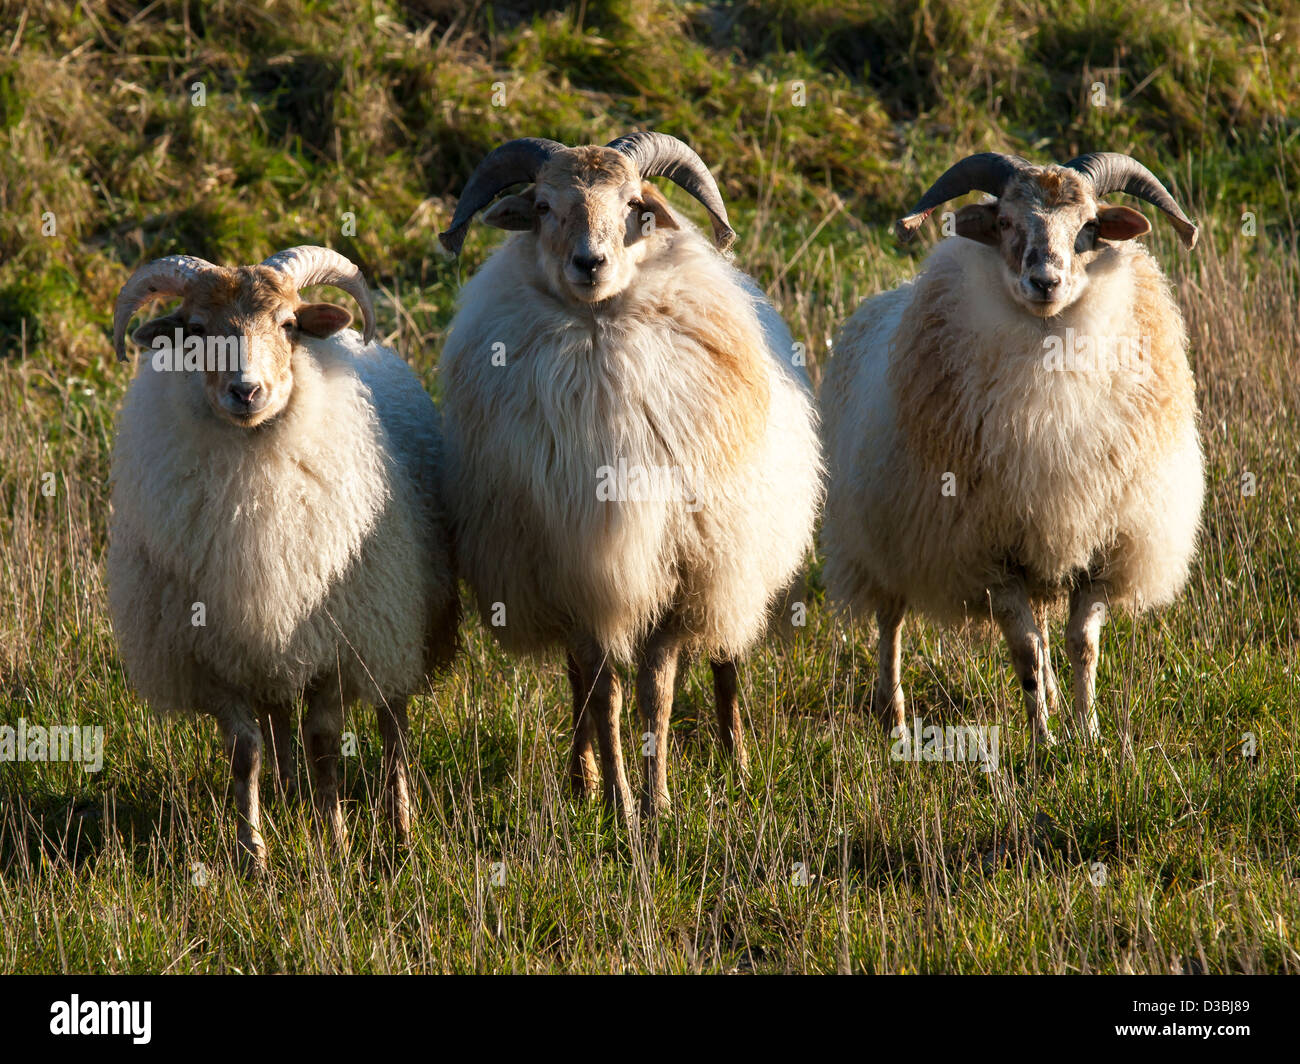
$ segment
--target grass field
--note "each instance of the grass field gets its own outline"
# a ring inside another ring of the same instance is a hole
[[[102,725],[104,766],[0,762],[0,972],[631,971],[682,972],[1300,972],[1300,602],[1300,344],[1296,190],[1300,173],[1300,2],[981,0],[686,3],[215,2],[206,4],[0,3],[0,723]],[[103,576],[112,422],[130,373],[112,359],[108,332],[115,293],[139,261],[180,251],[243,264],[295,243],[327,243],[355,259],[379,293],[380,329],[438,394],[436,361],[458,287],[499,237],[480,227],[457,265],[434,250],[467,174],[489,148],[514,135],[602,143],[638,125],[686,138],[717,173],[739,234],[736,260],[766,288],[820,368],[833,329],[863,298],[907,276],[924,250],[898,249],[887,226],[959,154],[989,148],[1060,161],[1087,149],[1131,152],[1166,179],[1205,235],[1189,256],[1159,220],[1152,238],[1187,318],[1208,462],[1202,549],[1184,597],[1169,611],[1107,626],[1099,682],[1105,752],[1032,754],[1018,691],[1002,646],[909,622],[904,677],[913,710],[932,722],[1002,725],[999,770],[947,762],[898,763],[868,713],[874,636],[829,614],[814,564],[807,628],[756,653],[741,675],[755,766],[742,789],[714,743],[708,670],[698,662],[680,691],[672,738],[674,809],[653,839],[634,837],[563,790],[570,701],[562,662],[507,659],[471,615],[458,665],[413,708],[418,808],[412,853],[393,864],[372,814],[380,749],[371,713],[355,713],[356,755],[345,759],[351,854],[319,856],[306,806],[273,800],[267,812],[270,876],[252,883],[235,873],[234,819],[215,725],[155,721],[128,688],[108,624]]]

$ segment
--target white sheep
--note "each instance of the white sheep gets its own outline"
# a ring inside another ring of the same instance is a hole
[[[440,427],[436,407],[399,355],[372,341],[375,314],[361,272],[343,256],[324,248],[298,246],[251,267],[226,269],[186,255],[157,259],[136,272],[123,289],[115,308],[115,346],[124,358],[127,323],[140,305],[152,297],[181,297],[179,310],[141,325],[132,339],[148,347],[119,416],[112,468],[112,514],[107,569],[113,626],[130,681],[154,709],[165,713],[210,713],[218,719],[231,762],[242,854],[255,872],[266,867],[258,798],[263,742],[258,718],[266,723],[282,783],[294,776],[290,716],[296,698],[306,695],[303,732],[319,819],[338,845],[347,840],[337,789],[343,708],[359,698],[377,706],[383,739],[386,804],[398,840],[408,838],[407,701],[455,649],[458,603],[439,495]],[[317,283],[340,287],[356,298],[365,319],[365,340],[346,327],[351,315],[340,306],[302,303],[298,290]]]
[[[597,776],[592,739],[598,739],[605,801],[625,818],[633,813],[620,745],[621,690],[614,664],[635,662],[646,772],[642,808],[651,815],[667,808],[668,731],[675,676],[683,653],[711,656],[721,737],[743,770],[745,759],[734,661],[758,641],[782,592],[793,581],[809,549],[822,490],[822,470],[812,397],[791,365],[796,353],[788,331],[760,291],[669,206],[647,178],[667,175],[705,205],[722,248],[734,238],[718,188],[697,154],[663,133],[635,133],[603,146],[575,147],[538,139],[513,140],[490,153],[471,176],[443,244],[457,253],[472,216],[510,186],[532,181],[526,190],[499,200],[482,217],[487,224],[519,232],[496,251],[466,286],[441,359],[446,439],[447,496],[458,572],[468,581],[495,636],[511,651],[537,653],[558,645],[568,649],[575,729],[569,777],[577,794],[594,794]]]
[[[1016,157],[985,153],[961,161],[942,176],[898,227],[905,240],[936,206],[977,188],[997,198],[956,212],[956,237],[937,244],[917,279],[866,301],[842,328],[821,392],[830,475],[823,534],[830,595],[858,613],[875,612],[880,634],[874,707],[894,729],[904,725],[899,639],[905,610],[912,607],[943,623],[992,617],[1006,637],[1036,739],[1052,742],[1047,718],[1058,697],[1048,649],[1047,609],[1068,595],[1067,651],[1073,670],[1073,711],[1082,739],[1099,735],[1093,704],[1100,629],[1114,605],[1138,610],[1170,603],[1184,585],[1196,543],[1204,484],[1196,405],[1181,315],[1156,261],[1131,239],[1151,230],[1137,210],[1103,203],[1102,196],[1121,190],[1145,199],[1167,214],[1190,249],[1198,232],[1162,185],[1136,160],[1112,153],[1084,155],[1063,166],[1036,166]]]

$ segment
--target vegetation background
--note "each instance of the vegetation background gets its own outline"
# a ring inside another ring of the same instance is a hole
[[[104,725],[105,767],[0,762],[0,971],[571,971],[1166,972],[1300,971],[1300,823],[1296,764],[1298,543],[1297,176],[1300,172],[1300,1],[914,0],[527,3],[252,0],[0,3],[0,723]],[[1167,612],[1107,628],[1099,683],[1106,753],[1031,759],[1018,694],[1000,646],[910,623],[905,678],[914,709],[930,722],[1002,724],[1002,764],[993,774],[955,763],[898,764],[865,709],[874,668],[870,636],[829,616],[814,567],[807,629],[754,655],[742,678],[756,764],[747,787],[729,777],[712,737],[707,670],[697,665],[679,694],[673,737],[675,814],[642,846],[560,788],[569,702],[562,662],[508,660],[471,619],[461,662],[414,710],[420,805],[412,855],[392,866],[370,812],[379,741],[367,713],[350,718],[360,744],[346,771],[353,850],[345,861],[318,857],[303,807],[289,801],[269,808],[270,877],[252,885],[233,872],[233,823],[215,726],[153,721],[127,687],[107,623],[102,565],[113,416],[131,373],[110,354],[111,306],[120,286],[140,262],[177,251],[243,264],[295,243],[330,244],[358,262],[380,295],[380,326],[437,395],[436,361],[458,287],[500,237],[479,227],[457,265],[434,246],[466,176],[496,143],[522,134],[601,143],[635,127],[665,130],[692,143],[718,176],[740,236],[736,252],[807,344],[815,378],[835,327],[860,300],[912,273],[925,249],[898,249],[887,227],[959,155],[990,148],[1058,162],[1086,150],[1128,151],[1155,169],[1204,228],[1203,244],[1189,256],[1157,217],[1152,238],[1186,312],[1209,465],[1202,552],[1183,600]]]

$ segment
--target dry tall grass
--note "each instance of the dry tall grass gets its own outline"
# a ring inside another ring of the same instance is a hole
[[[1295,454],[1300,441],[1294,307],[1300,275],[1294,258],[1246,239],[1186,256],[1159,240],[1189,321],[1212,485],[1201,558],[1184,602],[1166,614],[1106,631],[1101,694],[1109,756],[1030,762],[1017,698],[1001,650],[918,626],[910,631],[907,683],[927,722],[1002,724],[1003,764],[994,774],[957,764],[897,764],[862,710],[874,666],[861,633],[845,632],[815,604],[808,629],[792,646],[764,649],[744,672],[744,707],[755,736],[755,777],[743,792],[728,777],[712,741],[705,676],[693,673],[681,695],[674,741],[679,810],[656,844],[634,845],[595,810],[575,807],[560,787],[567,722],[563,670],[505,660],[476,627],[460,665],[415,713],[420,807],[414,852],[391,869],[367,799],[378,765],[377,740],[359,714],[360,756],[347,762],[354,849],[347,863],[318,857],[303,807],[279,805],[269,811],[272,877],[259,887],[236,876],[231,818],[215,728],[152,722],[126,688],[106,620],[102,576],[112,395],[98,394],[39,355],[0,368],[0,489],[2,493],[0,679],[10,718],[106,726],[106,769],[95,777],[72,765],[0,765],[0,969],[125,971],[698,970],[1039,971],[1300,971],[1296,787]],[[845,281],[827,261],[762,262],[757,270],[795,293]],[[796,296],[785,307],[796,329],[814,337],[840,309],[803,309]],[[1261,755],[1242,758],[1241,731],[1258,733]],[[1243,471],[1257,473],[1255,497],[1234,489]]]
[[[393,0],[123,5],[113,0],[0,0],[0,720],[104,726],[105,767],[0,762],[0,971],[1300,971],[1300,786],[1296,783],[1299,392],[1294,188],[1300,167],[1300,3],[1028,0],[747,0],[719,3]],[[874,670],[869,636],[827,616],[814,570],[808,627],[790,644],[763,648],[741,677],[755,764],[747,789],[730,779],[713,742],[707,669],[686,677],[673,726],[675,811],[655,840],[633,840],[561,790],[569,701],[562,664],[511,661],[470,621],[465,655],[413,712],[418,805],[413,852],[394,866],[370,817],[380,748],[365,713],[357,716],[358,755],[345,759],[353,847],[348,860],[321,859],[303,806],[276,802],[266,813],[272,873],[256,885],[235,875],[232,816],[215,726],[154,722],[126,686],[106,619],[103,571],[112,421],[129,373],[112,360],[106,331],[116,290],[139,260],[180,250],[239,263],[300,242],[327,243],[359,261],[380,293],[380,325],[437,395],[436,361],[459,283],[497,238],[479,230],[458,267],[431,250],[466,175],[486,150],[512,135],[600,142],[640,124],[684,136],[717,171],[739,232],[738,259],[774,296],[818,374],[829,336],[860,300],[915,268],[886,226],[956,155],[991,148],[1061,160],[1086,149],[1128,150],[1166,175],[1205,229],[1204,245],[1187,256],[1158,222],[1153,239],[1186,313],[1201,401],[1209,489],[1201,554],[1185,597],[1163,614],[1107,627],[1099,686],[1106,754],[1030,759],[1018,693],[1001,647],[911,624],[904,677],[914,710],[932,723],[1000,725],[1001,767],[897,762],[864,711]],[[1260,234],[1246,237],[1237,218],[1249,208]]]

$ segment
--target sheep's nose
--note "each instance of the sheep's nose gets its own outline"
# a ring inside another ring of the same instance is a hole
[[[238,402],[246,406],[251,405],[261,390],[259,384],[252,382],[235,381],[229,385],[229,394]]]
[[[573,265],[578,269],[588,274],[594,273],[606,261],[604,256],[587,256],[575,254],[572,259]]]
[[[1059,278],[1041,274],[1036,274],[1029,277],[1030,284],[1041,297],[1048,298],[1059,288],[1060,282]]]

